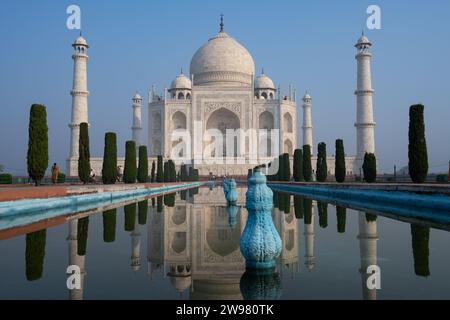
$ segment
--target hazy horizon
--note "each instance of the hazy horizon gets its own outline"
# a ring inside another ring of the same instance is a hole
[[[132,112],[132,97],[138,90],[144,98],[143,119],[145,142],[147,138],[147,92],[153,83],[161,93],[182,69],[188,74],[190,61],[195,51],[219,30],[220,14],[225,14],[225,31],[248,49],[254,59],[258,75],[262,68],[286,94],[290,83],[297,90],[298,106],[298,145],[302,140],[301,128],[302,122],[301,98],[307,89],[313,98],[313,136],[315,145],[322,141],[326,143],[328,154],[334,155],[334,141],[339,138],[344,139],[346,154],[356,154],[356,130],[354,126],[356,114],[356,65],[354,45],[363,28],[373,44],[373,76],[376,149],[379,162],[379,172],[392,172],[395,164],[399,170],[408,163],[408,111],[411,104],[424,103],[430,172],[447,172],[450,154],[447,141],[450,136],[450,95],[448,75],[450,71],[450,50],[450,1],[348,1],[344,3],[333,1],[265,1],[252,2],[232,1],[151,1],[8,1],[2,2],[0,35],[4,42],[0,54],[0,106],[2,113],[0,120],[0,163],[13,175],[26,175],[29,109],[33,103],[46,104],[49,130],[49,166],[56,161],[65,171],[65,160],[69,155],[72,75],[73,69],[72,44],[80,31],[66,29],[66,8],[73,3],[81,7],[83,35],[90,44],[88,70],[89,110],[91,157],[103,157],[104,132],[117,132],[119,155],[124,156],[125,141],[131,138]],[[382,12],[382,30],[366,29],[366,8],[372,4],[380,5]]]

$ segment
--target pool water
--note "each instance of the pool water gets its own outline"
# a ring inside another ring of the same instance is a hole
[[[12,232],[8,238],[0,241],[0,299],[326,299],[450,299],[450,281],[447,276],[450,269],[450,226],[424,220],[398,220],[396,216],[354,210],[299,196],[276,193],[274,197],[273,221],[283,241],[283,250],[274,273],[260,275],[245,271],[245,262],[239,250],[240,236],[244,229],[247,217],[245,206],[245,188],[238,188],[239,200],[237,208],[227,208],[222,188],[201,188],[135,203],[101,213],[69,216],[65,222],[39,230],[22,228]],[[76,264],[81,270],[81,289],[69,290],[67,286],[67,267]],[[380,272],[379,281],[380,289],[368,289],[368,266],[377,266]],[[34,230],[26,235],[23,230]]]

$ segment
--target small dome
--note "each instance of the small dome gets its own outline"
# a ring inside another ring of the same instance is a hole
[[[308,92],[306,93],[305,94],[303,98],[303,100],[311,100],[312,99]]]
[[[133,100],[142,100],[142,98],[139,93],[136,93],[133,98]]]
[[[357,47],[363,45],[371,45],[371,43],[367,37],[363,34],[362,35],[358,40],[356,45],[355,46]]]
[[[267,76],[264,73],[262,74],[256,78],[255,83],[255,89],[271,89],[275,90],[275,87],[273,81]]]
[[[76,46],[80,45],[88,47],[87,41],[80,35],[75,41],[74,46]]]
[[[171,89],[187,89],[191,90],[192,88],[192,83],[190,79],[186,77],[182,72],[181,74],[177,76],[175,80],[173,81],[171,85]]]

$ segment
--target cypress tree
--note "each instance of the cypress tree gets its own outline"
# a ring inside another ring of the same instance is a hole
[[[199,175],[199,171],[198,169],[194,169],[193,172],[193,181],[198,182],[200,179]]]
[[[328,224],[328,204],[324,202],[318,201],[318,206],[319,222],[319,226],[322,228],[327,228]]]
[[[278,209],[280,208],[279,201],[279,193],[277,191],[273,191],[273,204],[274,208],[278,208]]]
[[[116,225],[116,209],[114,209],[103,212],[103,239],[105,243],[111,243],[115,241]]]
[[[286,214],[290,214],[291,206],[291,195],[287,194],[284,194],[284,213]]]
[[[157,159],[157,169],[156,178],[156,182],[160,183],[164,182],[164,177],[163,164],[163,160],[162,156],[158,156]]]
[[[425,227],[411,224],[412,245],[414,261],[414,266],[415,274],[419,276],[426,277],[430,276],[429,263],[429,237],[430,231],[428,227]]]
[[[335,146],[336,150],[335,163],[335,178],[338,183],[342,183],[345,181],[346,175],[345,153],[343,140],[339,139],[336,142]]]
[[[168,194],[164,195],[164,205],[168,207],[174,207],[175,205],[175,193],[170,193],[172,194]]]
[[[48,166],[48,133],[46,107],[42,105],[34,104],[30,108],[29,131],[29,136],[27,158],[28,175],[34,182],[37,187],[39,185],[44,176]]]
[[[328,171],[327,166],[326,145],[326,144],[322,142],[323,143],[319,143],[318,148],[317,168],[316,169],[317,177],[317,181],[321,182],[325,182],[327,178]]]
[[[169,176],[169,182],[176,182],[176,167],[174,162],[172,161],[174,160],[168,160]]]
[[[138,203],[138,223],[141,225],[146,225],[147,221],[148,209],[148,200],[144,200]]]
[[[89,216],[77,220],[78,221],[77,226],[77,254],[80,256],[85,256],[86,254],[88,236],[89,220]]]
[[[46,229],[31,233],[26,235],[26,251],[25,255],[26,259],[26,277],[28,281],[34,281],[39,279],[42,277],[44,264],[46,241]]]
[[[303,219],[304,215],[303,200],[303,198],[299,196],[294,196],[294,203],[295,215],[298,220]]]
[[[369,183],[373,183],[376,181],[377,171],[376,156],[372,153],[366,153],[364,158],[363,169],[364,177],[365,181]]]
[[[79,148],[78,171],[78,175],[80,180],[85,184],[89,182],[90,178],[90,173],[91,169],[90,164],[90,151],[89,144],[88,123],[81,123],[79,129]]]
[[[138,182],[143,183],[147,183],[148,181],[148,158],[147,147],[145,146],[140,146],[139,149],[139,162],[137,178]]]
[[[303,148],[303,175],[306,182],[310,182],[312,178],[312,173],[311,154],[311,147],[308,145],[304,145]]]
[[[288,153],[286,153],[283,155],[284,167],[284,181],[290,181],[291,179],[291,172],[290,161],[290,157]]]
[[[182,166],[181,164],[180,173],[180,177],[182,182],[184,182],[188,181],[188,174],[187,167],[184,163]]]
[[[124,208],[125,215],[125,219],[124,230],[130,232],[134,230],[136,219],[136,203],[131,203],[133,204],[126,205]]]
[[[294,153],[293,173],[294,180],[297,182],[301,182],[304,181],[303,170],[303,153],[302,149],[296,149]]]
[[[117,179],[117,141],[116,134],[111,132],[105,133],[105,139],[104,152],[102,172],[102,180],[103,184],[115,184]]]
[[[341,206],[336,206],[337,224],[337,229],[338,233],[345,233],[346,221],[346,208]]]
[[[131,184],[136,183],[137,174],[136,159],[136,145],[134,141],[127,141],[126,144],[125,164],[124,169],[123,178],[123,182],[127,184]]]
[[[164,163],[164,182],[170,182],[170,175],[171,175],[168,161],[167,161],[165,162]]]
[[[156,179],[156,175],[154,174],[156,174],[155,161],[152,161],[151,174],[151,183],[154,183]]]
[[[410,119],[409,128],[409,144],[408,148],[409,166],[409,175],[414,183],[421,183],[425,182],[428,172],[429,167],[428,164],[428,157],[425,133],[424,114],[424,106],[420,104],[418,105],[414,105],[410,107],[409,115]]]

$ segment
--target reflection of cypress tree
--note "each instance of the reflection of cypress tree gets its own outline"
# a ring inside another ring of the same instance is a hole
[[[187,192],[186,190],[182,190],[180,193],[180,196],[181,200],[186,201],[187,197]]]
[[[413,252],[414,260],[414,266],[415,274],[419,276],[426,277],[430,276],[429,265],[429,236],[430,232],[429,228],[416,225],[411,225],[412,243]]]
[[[279,196],[278,192],[274,191],[273,194],[273,204],[275,208],[279,208],[279,199],[278,194]]]
[[[109,243],[114,242],[115,240],[116,224],[116,209],[112,209],[112,210],[105,211],[103,214],[103,238],[104,242]]]
[[[337,223],[337,227],[338,233],[345,233],[346,221],[346,208],[341,206],[336,206]]]
[[[132,204],[127,205],[124,207],[125,217],[125,223],[124,227],[125,231],[126,231],[130,232],[134,230],[136,217],[136,203],[132,203]]]
[[[34,281],[42,278],[45,253],[46,239],[46,230],[37,231],[37,232],[26,234],[26,251],[25,255],[26,261],[26,277],[28,281]]]
[[[377,219],[377,215],[366,213],[366,221],[369,222],[375,222]]]
[[[290,214],[290,213],[291,205],[290,207],[291,201],[291,195],[287,194],[284,194],[284,213],[286,214]]]
[[[304,223],[308,225],[310,225],[312,222],[312,200],[307,198],[304,198],[304,206],[303,204],[304,210]]]
[[[147,221],[148,204],[148,200],[145,200],[138,203],[138,223],[141,225],[146,225]]]
[[[159,213],[163,211],[163,196],[159,196],[161,197],[157,197],[157,212]]]
[[[88,237],[89,217],[85,217],[78,220],[77,233],[78,231],[77,246],[77,252],[79,256],[85,256],[86,254],[87,243]]]
[[[155,198],[153,198],[151,199],[152,207],[155,207],[156,203],[156,202]]]
[[[318,205],[319,222],[319,226],[322,228],[327,228],[328,224],[328,204],[324,202],[320,202],[319,200]]]
[[[298,196],[294,196],[294,201],[295,215],[297,219],[303,219],[304,215],[303,201],[304,201],[302,197]]]
[[[193,195],[197,195],[199,192],[199,188],[197,187],[195,188],[193,188]]]
[[[166,205],[168,207],[174,207],[175,205],[175,193],[171,193],[171,194],[164,195],[164,205]]]

